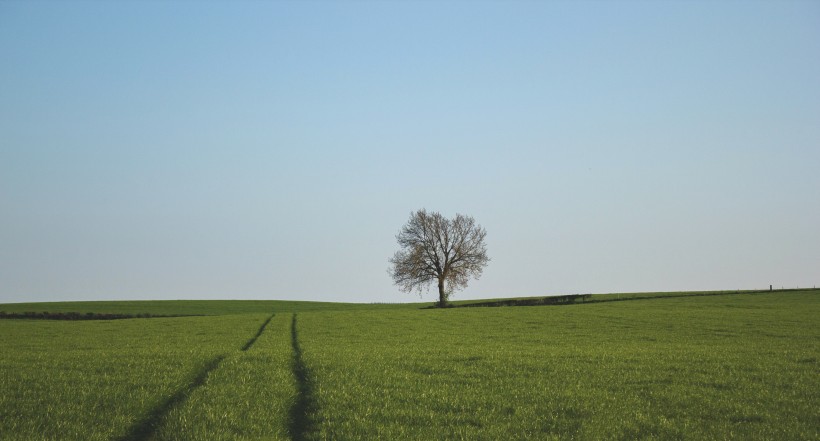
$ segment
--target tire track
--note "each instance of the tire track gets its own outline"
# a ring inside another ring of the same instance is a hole
[[[158,406],[151,410],[146,417],[134,424],[125,436],[119,439],[119,441],[144,441],[153,439],[157,430],[159,429],[165,417],[174,407],[183,403],[194,390],[204,384],[210,372],[217,368],[225,356],[221,355],[211,360],[200,370],[192,381],[185,387],[180,389]]]
[[[264,331],[267,326],[274,316],[276,314],[271,314],[261,326],[256,335],[254,336],[243,346],[242,351],[247,351],[256,341],[261,335]]]
[[[204,385],[210,372],[218,368],[220,363],[225,359],[227,355],[219,355],[206,363],[196,374],[193,380],[184,387],[179,389],[172,395],[149,412],[145,417],[134,424],[123,437],[116,441],[149,441],[155,438],[157,430],[161,427],[164,420],[173,408],[184,403],[194,390]],[[240,351],[247,351],[263,333],[275,314],[271,314],[260,327],[256,334],[242,347]]]
[[[290,420],[289,430],[292,440],[297,441],[304,441],[310,438],[307,436],[314,430],[312,415],[315,415],[317,407],[314,395],[312,382],[307,368],[303,360],[301,347],[298,340],[297,319],[297,315],[294,312],[291,327],[291,335],[293,351],[293,358],[292,369],[297,382],[297,394],[296,399],[290,411]]]

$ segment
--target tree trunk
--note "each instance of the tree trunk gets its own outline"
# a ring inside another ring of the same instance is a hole
[[[446,305],[447,300],[445,295],[444,284],[444,278],[439,278],[438,283],[439,298],[439,302],[438,306],[441,307],[445,307]]]

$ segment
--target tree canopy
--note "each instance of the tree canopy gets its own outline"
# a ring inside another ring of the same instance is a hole
[[[433,282],[437,283],[439,295],[438,306],[446,306],[448,299],[454,290],[466,287],[470,278],[479,278],[490,259],[487,256],[485,242],[486,232],[472,217],[458,214],[452,219],[448,219],[437,212],[428,213],[424,208],[411,214],[410,218],[395,237],[401,247],[390,260],[391,266],[390,270],[394,283],[407,293],[416,289],[420,292],[428,288]]]

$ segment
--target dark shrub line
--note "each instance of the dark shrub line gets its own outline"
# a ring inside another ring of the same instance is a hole
[[[573,304],[579,301],[586,302],[591,298],[591,294],[577,294],[573,295],[553,296],[539,298],[513,299],[457,305],[455,307],[490,307],[513,306],[529,306],[552,305],[562,305]]]
[[[510,299],[462,304],[449,304],[445,307],[487,307],[520,306],[565,305],[575,304],[579,301],[583,303],[597,303],[655,299],[677,298],[685,297],[715,296],[749,294],[765,294],[783,292],[818,291],[814,288],[798,288],[794,289],[718,291],[667,293],[640,295],[629,295],[622,297],[616,294],[600,295],[594,299],[591,294],[584,294],[557,296],[551,296],[540,298]],[[421,309],[439,309],[440,305],[436,304]]]
[[[613,302],[637,300],[660,299],[672,298],[691,297],[719,296],[740,295],[771,294],[791,292],[810,291],[817,291],[813,288],[797,288],[798,289],[750,290],[722,291],[714,291],[670,293],[662,293],[655,295],[637,295],[626,297],[620,297],[616,294],[610,294],[606,296],[609,298],[600,298],[591,300],[589,303]]]
[[[195,316],[201,315],[181,314],[171,315],[142,313],[134,314],[112,313],[97,313],[89,312],[85,313],[75,312],[18,312],[8,313],[0,310],[0,319],[28,319],[51,320],[112,320],[123,319],[146,318],[182,317]]]

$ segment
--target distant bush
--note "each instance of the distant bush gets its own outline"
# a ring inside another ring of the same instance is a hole
[[[99,313],[89,312],[85,313],[75,312],[56,312],[52,313],[48,312],[21,312],[8,313],[4,311],[0,311],[0,319],[30,319],[53,320],[113,320],[122,319],[145,318],[176,317],[188,316],[190,315],[158,315],[147,313],[130,314],[116,313]]]
[[[530,306],[553,305],[564,305],[577,303],[578,301],[585,302],[591,298],[591,294],[572,294],[574,295],[550,296],[538,298],[512,299],[473,303],[455,305],[458,307],[490,307],[513,306]]]

